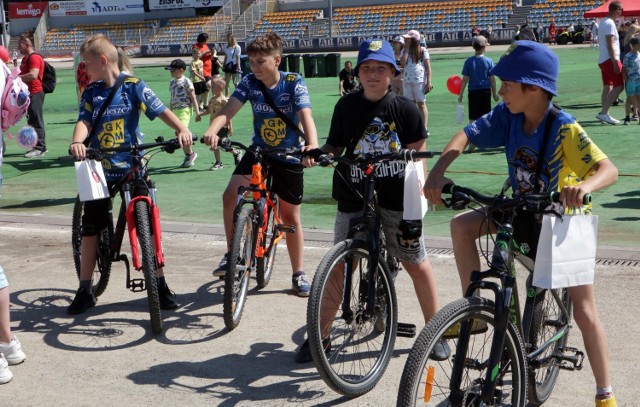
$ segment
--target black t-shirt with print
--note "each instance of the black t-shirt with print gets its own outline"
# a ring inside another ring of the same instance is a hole
[[[344,155],[349,158],[354,158],[363,154],[382,154],[395,151],[427,137],[423,122],[414,103],[403,97],[397,96],[390,100],[385,108],[365,125],[364,121],[369,120],[373,111],[379,109],[379,102],[372,102],[363,98],[363,90],[341,98],[335,106],[327,143],[335,147],[345,147]],[[404,161],[379,164],[375,169],[379,175],[376,186],[379,205],[385,209],[403,211]],[[334,173],[332,197],[338,201],[338,210],[345,212],[355,212],[361,210],[363,205],[362,199],[347,182],[353,183],[361,194],[363,193],[362,174],[361,170],[344,164],[338,164]]]

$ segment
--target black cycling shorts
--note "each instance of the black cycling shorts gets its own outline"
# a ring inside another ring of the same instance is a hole
[[[284,162],[266,157],[266,161],[268,165],[268,170],[272,177],[271,191],[278,195],[281,199],[290,204],[297,205],[301,205],[303,194],[303,166],[294,164],[284,163]],[[247,152],[236,167],[233,173],[235,175],[248,175],[250,179],[252,172],[252,166],[255,160],[254,156],[251,152]]]
[[[491,99],[492,95],[490,89],[482,89],[480,90],[468,91],[469,119],[470,120],[474,121],[481,117],[485,114],[490,112],[492,108],[491,105]]]
[[[109,214],[112,209],[112,200],[109,198],[106,198],[97,200],[84,202],[84,208],[82,218],[82,236],[93,236],[97,235],[99,231],[107,227],[111,221]],[[148,187],[142,182],[135,187],[133,196],[144,196],[148,195]],[[108,183],[110,190],[114,183]]]
[[[533,213],[521,210],[517,210],[513,223],[514,232],[513,234],[515,242],[520,246],[520,250],[516,250],[516,252],[522,252],[523,255],[535,261],[538,244],[541,231],[541,218],[536,217]],[[500,222],[501,215],[499,211],[492,214],[492,216],[496,225]]]

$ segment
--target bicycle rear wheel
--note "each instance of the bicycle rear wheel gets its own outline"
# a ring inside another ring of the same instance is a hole
[[[367,276],[370,258],[366,243],[360,240],[347,240],[337,244],[324,256],[315,274],[307,310],[307,330],[311,354],[321,376],[328,386],[340,394],[352,397],[359,396],[371,390],[381,378],[387,367],[395,342],[397,326],[397,305],[395,291],[391,277],[383,259],[379,260],[375,278],[376,284],[376,301],[373,316],[367,313]],[[353,266],[351,287],[344,287],[344,269],[347,264]],[[351,296],[348,313],[342,310],[343,295],[348,291]],[[323,339],[328,337],[330,342],[328,350],[323,344]]]
[[[278,209],[277,202],[275,207],[268,206],[266,209],[267,213],[266,221],[267,221],[266,233],[264,234],[262,244],[265,249],[264,256],[256,260],[256,277],[258,288],[263,288],[267,286],[270,280],[272,273],[278,244],[273,242],[279,237],[282,232],[277,227],[275,220],[275,213]]]
[[[135,202],[135,207],[137,234],[138,242],[140,246],[140,253],[142,262],[142,271],[144,276],[149,308],[151,324],[153,333],[160,333],[162,330],[162,322],[156,274],[157,266],[155,252],[151,235],[150,218],[150,209],[146,201],[142,200]]]
[[[97,263],[92,278],[92,289],[95,296],[98,297],[105,291],[109,281],[112,263],[110,248],[111,244],[111,235],[107,227],[97,233],[98,240],[97,251]],[[81,262],[82,230],[82,217],[84,209],[84,202],[80,201],[79,197],[76,198],[73,210],[72,227],[72,250],[77,277],[80,278]]]
[[[548,290],[531,287],[532,274],[530,274],[527,281],[527,287],[532,290],[536,290],[532,324],[529,334],[529,344],[535,349],[555,336],[559,330],[567,326],[570,322],[572,311],[572,304],[567,289]],[[562,354],[562,349],[567,345],[569,331],[559,338],[542,353],[537,359],[542,360],[549,358],[547,362],[538,367],[530,365],[528,370],[529,388],[529,398],[530,404],[536,406],[541,405],[549,398],[558,378],[560,368],[558,359],[550,358],[554,354]],[[562,312],[561,307],[554,297],[554,293],[556,294],[567,311],[569,316],[568,320]]]
[[[248,293],[248,288],[252,263],[255,257],[254,242],[254,211],[252,207],[244,207],[238,215],[235,223],[231,248],[228,259],[228,268],[226,274],[225,280],[224,303],[223,310],[225,325],[227,329],[232,330],[239,325]]]
[[[441,309],[422,330],[411,351],[405,365],[400,383],[397,401],[398,406],[432,405],[473,406],[480,405],[481,390],[489,367],[487,364],[495,331],[495,314],[493,302],[480,296],[461,299],[449,304]],[[503,356],[497,374],[497,386],[490,405],[511,406],[517,407],[526,405],[527,394],[526,362],[521,338],[515,326],[509,321],[506,334]],[[469,335],[469,341],[465,355],[456,355],[459,338],[447,339],[453,355],[444,361],[437,361],[430,359],[431,353],[437,343],[449,329],[459,330],[459,324],[473,320],[472,324],[487,324],[486,330],[477,329],[477,333]],[[455,360],[463,362],[459,386],[452,390],[453,368]]]

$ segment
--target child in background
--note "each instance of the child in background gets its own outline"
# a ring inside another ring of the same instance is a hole
[[[486,38],[481,35],[473,36],[472,45],[475,51],[475,55],[467,59],[464,64],[462,72],[463,77],[460,92],[458,98],[458,103],[462,103],[465,88],[469,85],[468,98],[468,117],[471,123],[485,114],[491,111],[491,96],[497,102],[499,99],[496,89],[495,77],[489,74],[494,65],[493,61],[484,55],[488,42]],[[475,149],[470,143],[469,152]]]
[[[203,110],[206,108],[207,100],[206,99],[208,90],[210,89],[210,82],[205,78],[203,68],[203,62],[199,58],[199,50],[194,48],[192,53],[191,72],[191,79],[194,85],[194,88],[197,99],[199,110]]]
[[[557,55],[547,46],[533,41],[521,40],[514,43],[491,71],[502,83],[499,93],[503,100],[488,114],[470,124],[454,135],[429,173],[424,190],[429,202],[436,204],[442,203],[441,193],[444,186],[452,183],[445,175],[446,170],[461,153],[469,142],[481,147],[494,148],[504,146],[513,196],[521,196],[531,193],[557,191],[568,212],[582,205],[584,195],[602,189],[617,181],[618,170],[602,151],[595,145],[574,117],[560,109],[554,120],[550,118],[553,97],[557,95],[557,83],[560,65]],[[574,320],[581,331],[584,345],[596,383],[595,406],[600,407],[613,407],[617,406],[611,385],[608,348],[605,332],[597,312],[593,284],[568,288],[573,307]],[[497,232],[495,224],[486,222],[484,211],[476,209],[454,216],[450,226],[455,258],[463,294],[470,283],[472,270],[481,270],[476,242],[480,231],[484,235]],[[522,255],[535,261],[542,220],[524,210],[519,212],[513,222],[514,230],[513,235],[522,250]],[[547,120],[553,120],[549,127],[549,134],[545,137]]]
[[[625,55],[623,63],[623,77],[624,79],[628,103],[626,103],[626,116],[624,120],[624,125],[630,125],[631,115],[638,118],[638,105],[640,93],[640,36],[635,36],[630,39],[631,51]]]
[[[194,86],[190,79],[183,75],[187,67],[184,61],[180,59],[174,59],[166,69],[171,72],[172,79],[169,86],[171,97],[170,105],[173,112],[187,129],[195,109],[196,118],[200,113],[199,106],[195,94]],[[197,155],[193,150],[192,144],[183,146],[185,157],[181,167],[186,168],[194,165]]]
[[[458,103],[462,103],[464,90],[469,84],[468,101],[469,120],[474,121],[487,113],[491,111],[491,97],[493,96],[494,101],[498,101],[499,97],[496,90],[495,76],[489,74],[494,65],[493,61],[484,55],[488,42],[484,36],[478,35],[473,38],[472,45],[475,51],[475,55],[467,59],[464,64],[462,72],[463,77],[460,92],[458,98]]]
[[[391,42],[392,47],[393,45],[394,57],[400,73],[392,78],[391,83],[391,89],[396,95],[403,96],[403,79],[401,59],[402,53],[404,47],[405,41],[402,36],[396,36]]]
[[[190,131],[157,97],[144,81],[137,78],[127,78],[119,88],[115,90],[111,105],[120,107],[116,109],[106,109],[103,117],[96,117],[118,79],[122,74],[118,65],[119,57],[116,48],[106,36],[99,34],[85,40],[80,49],[81,56],[86,66],[87,71],[93,81],[86,87],[79,104],[79,117],[73,132],[73,139],[69,149],[72,155],[80,160],[86,159],[86,149],[84,142],[89,135],[90,127],[95,126],[98,130],[95,136],[89,140],[90,147],[110,146],[114,147],[142,142],[142,134],[139,128],[139,117],[142,112],[151,120],[157,117],[174,130],[181,146],[190,145],[192,140]],[[97,240],[97,232],[107,226],[112,201],[107,198],[98,200],[85,202],[82,224],[81,264],[79,288],[73,301],[67,309],[69,315],[81,314],[96,304],[96,299],[92,291],[92,275],[96,266]],[[107,155],[104,166],[105,177],[109,186],[117,182],[129,171],[131,159],[130,154],[125,152]],[[177,308],[174,294],[168,287],[164,277],[163,268],[157,269],[158,287],[161,309],[166,310]],[[112,136],[110,129],[121,129],[117,137]],[[133,194],[148,193],[144,189],[138,188]]]
[[[408,33],[401,36],[406,40],[402,51],[401,62],[403,69],[403,96],[414,102],[416,105],[428,134],[428,110],[425,102],[426,96],[433,88],[431,80],[432,76],[429,53],[425,46],[420,46],[420,32],[411,29]]]
[[[195,122],[199,122],[204,115],[210,115],[210,123],[215,119],[222,109],[228,102],[228,98],[224,96],[223,91],[226,85],[225,81],[220,77],[214,77],[211,82],[212,84],[212,97],[209,102],[208,107],[205,111],[196,116]],[[232,135],[233,131],[231,118],[229,119],[225,126],[217,133],[220,138],[226,138]],[[209,169],[213,171],[223,168],[219,148],[214,149],[215,162]],[[233,148],[232,153],[234,157],[234,164],[237,165],[239,163],[242,156],[240,152],[234,149]]]

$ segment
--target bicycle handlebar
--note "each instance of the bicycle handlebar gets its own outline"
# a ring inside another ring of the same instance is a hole
[[[387,153],[374,156],[366,155],[354,159],[341,156],[332,156],[325,154],[319,155],[316,160],[320,166],[327,166],[335,162],[356,166],[365,166],[384,161],[402,160],[407,162],[417,158],[431,158],[437,153],[429,151],[418,151],[410,149],[403,149],[397,152]]]
[[[165,141],[163,137],[158,137],[154,142],[139,144],[131,144],[123,146],[98,148],[99,149],[87,148],[87,158],[92,159],[102,159],[106,153],[115,152],[128,152],[135,153],[135,152],[153,148],[160,147],[165,151],[170,154],[180,147],[179,142],[177,138],[173,138]],[[197,141],[197,136],[192,135],[192,141]],[[69,155],[72,155],[69,150]]]
[[[233,141],[228,138],[221,138],[218,147],[227,152],[231,152],[234,147],[257,156],[271,156],[291,164],[301,164],[301,157],[308,154],[303,153],[299,147],[271,147],[249,146],[237,141]],[[200,138],[200,142],[205,143],[204,138]]]
[[[560,193],[556,191],[537,193],[532,193],[516,198],[508,198],[503,195],[493,196],[484,195],[472,189],[452,184],[444,185],[442,192],[451,195],[451,199],[444,199],[445,206],[454,210],[464,209],[473,200],[484,205],[502,208],[517,207],[522,205],[523,209],[536,212],[542,212],[552,203],[559,203]],[[583,204],[590,204],[592,200],[591,194],[586,194],[583,198]]]

